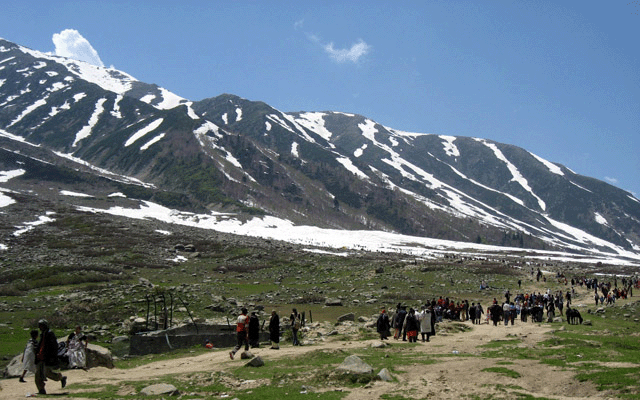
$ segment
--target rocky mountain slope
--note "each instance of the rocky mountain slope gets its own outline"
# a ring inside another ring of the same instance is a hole
[[[243,220],[269,215],[295,224],[342,229],[377,230],[424,237],[513,247],[605,255],[632,260],[640,259],[640,201],[627,192],[598,180],[577,174],[563,166],[545,160],[521,148],[484,139],[404,132],[380,125],[367,117],[339,112],[282,112],[266,104],[227,94],[199,101],[183,99],[162,88],[139,81],[125,73],[34,51],[0,39],[0,166],[4,217],[28,212],[21,196],[61,196],[52,187],[90,195],[95,207],[125,206],[138,207],[136,201],[150,201],[177,210],[203,213],[228,212]],[[43,214],[44,209],[32,214],[31,219]]]

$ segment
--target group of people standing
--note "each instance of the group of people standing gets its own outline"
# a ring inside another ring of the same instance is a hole
[[[61,382],[62,389],[66,386],[67,377],[55,371],[60,365],[60,357],[67,357],[69,368],[86,368],[86,357],[87,337],[83,334],[80,326],[77,326],[74,331],[68,337],[63,347],[60,345],[55,334],[50,328],[48,320],[42,319],[38,321],[38,330],[31,330],[30,337],[22,357],[23,367],[23,371],[18,382],[26,382],[24,378],[28,372],[35,373],[35,383],[39,394],[46,394],[45,383],[48,379]]]
[[[237,343],[233,350],[229,353],[231,359],[234,359],[235,354],[244,346],[245,351],[248,351],[250,347],[255,348],[259,347],[260,324],[258,316],[253,311],[249,317],[247,308],[242,308],[236,322],[236,329]],[[272,310],[268,326],[271,345],[270,349],[278,350],[280,341],[280,318],[276,310]],[[293,345],[300,345],[298,336],[298,332],[301,327],[301,316],[294,307],[289,319],[292,332],[292,337]]]
[[[407,312],[407,307],[401,304],[398,304],[394,315],[390,318],[383,306],[376,323],[376,328],[381,340],[387,340],[391,333],[391,328],[394,328],[394,339],[398,341],[401,337],[403,341],[416,342],[420,332],[423,342],[430,342],[430,337],[435,335],[435,329],[436,317],[434,309],[431,304],[421,306],[421,312],[416,312],[415,308],[410,308]]]

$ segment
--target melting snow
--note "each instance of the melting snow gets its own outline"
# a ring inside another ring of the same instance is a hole
[[[127,147],[146,135],[151,132],[158,128],[162,123],[164,119],[162,117],[157,119],[135,133],[125,142],[124,146]]]
[[[40,216],[37,221],[30,222],[26,222],[23,226],[17,226],[18,230],[13,233],[14,236],[20,236],[25,233],[35,228],[35,226],[41,225],[47,223],[55,221],[55,220],[47,216]]]
[[[85,126],[77,133],[74,141],[71,147],[76,147],[78,142],[83,139],[89,136],[97,123],[101,115],[104,111],[104,106],[103,108],[104,102],[108,99],[102,98],[97,101],[95,109],[86,126]]]
[[[152,145],[162,139],[165,135],[165,133],[161,133],[161,134],[155,137],[142,146],[140,148],[141,151],[145,151],[146,150]]]
[[[315,112],[307,112],[305,113],[301,113],[296,120],[296,122],[308,129],[316,133],[327,141],[331,139],[332,133],[326,129],[324,119],[325,113]]]
[[[365,149],[366,149],[368,145],[367,144],[363,144],[362,146],[354,151],[354,156],[357,158],[359,158],[363,153]]]
[[[444,150],[447,155],[451,157],[459,157],[460,155],[459,149],[457,147],[453,142],[457,139],[453,136],[440,135],[439,138],[441,138],[443,141]]]
[[[86,197],[88,198],[95,197],[87,194],[69,191],[65,190],[61,190],[60,193],[61,195],[77,197]]]
[[[367,175],[357,168],[348,157],[338,157],[336,160],[341,164],[348,170],[351,172],[355,175],[365,180],[369,180]]]
[[[607,226],[609,226],[609,225],[606,219],[600,214],[596,212],[595,213],[595,221],[600,224]]]
[[[378,231],[364,231],[325,229],[309,226],[297,226],[289,221],[269,216],[253,218],[245,222],[239,221],[231,214],[213,213],[204,215],[177,211],[144,200],[138,209],[125,208],[117,206],[109,209],[101,209],[85,207],[76,207],[82,211],[104,213],[138,219],[155,219],[169,223],[236,234],[284,241],[311,246],[318,246],[343,249],[410,254],[416,256],[433,257],[446,252],[461,250],[485,254],[489,253],[502,254],[509,251],[527,252],[529,257],[537,257],[549,260],[576,260],[576,255],[559,252],[536,250],[524,250],[520,248],[509,248],[410,236]],[[611,263],[631,265],[631,262],[617,258],[613,255],[592,250],[593,256],[583,261],[604,260]],[[620,256],[627,257],[634,260],[640,260],[640,256],[618,248]],[[610,243],[601,241],[611,247]]]
[[[236,113],[236,122],[238,122],[242,120],[242,109],[238,107],[235,111]]]
[[[564,174],[561,169],[561,168],[554,164],[536,155],[537,154],[529,153],[540,162],[546,166],[549,170],[551,172],[558,175],[564,176]]]
[[[293,142],[291,148],[291,153],[294,157],[299,158],[298,148],[298,144],[297,142]]]
[[[480,142],[492,150],[497,158],[505,163],[512,175],[511,181],[514,181],[518,183],[538,201],[539,206],[543,211],[546,210],[546,205],[544,201],[534,193],[528,182],[522,175],[519,171],[516,166],[511,163],[498,148],[494,143],[490,143],[482,139],[474,139]]]
[[[10,179],[23,175],[26,171],[22,169],[18,169],[16,170],[4,171],[0,171],[0,183],[5,183],[9,181]]]

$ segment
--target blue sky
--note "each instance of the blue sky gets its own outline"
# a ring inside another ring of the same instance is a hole
[[[43,52],[64,51],[63,38],[54,44],[54,35],[71,28],[87,40],[103,63],[126,72],[143,82],[154,83],[192,101],[227,93],[265,102],[282,111],[340,111],[360,114],[394,129],[417,132],[479,137],[519,146],[551,161],[561,163],[575,172],[609,182],[640,197],[640,2],[627,0],[595,1],[237,1],[39,1],[9,1],[0,13],[0,37]]]

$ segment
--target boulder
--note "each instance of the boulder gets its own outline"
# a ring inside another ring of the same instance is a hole
[[[181,394],[174,385],[162,383],[160,384],[156,384],[148,386],[144,388],[139,393],[143,395],[154,396],[164,395],[177,396]]]
[[[250,359],[254,358],[254,355],[249,351],[243,351],[241,354],[241,359]]]
[[[260,356],[257,356],[253,358],[246,364],[246,366],[255,367],[260,367],[264,366],[264,362]]]
[[[325,301],[325,306],[341,306],[343,305],[342,300],[335,298],[327,298]]]
[[[357,356],[353,355],[347,357],[337,368],[337,370],[343,372],[357,374],[369,374],[373,373],[373,368]]]
[[[393,377],[387,368],[383,368],[378,374],[378,377],[383,381],[387,382],[391,382],[393,381]]]
[[[351,321],[355,321],[355,314],[353,313],[349,313],[347,314],[346,314],[339,316],[337,320],[338,322]]]

